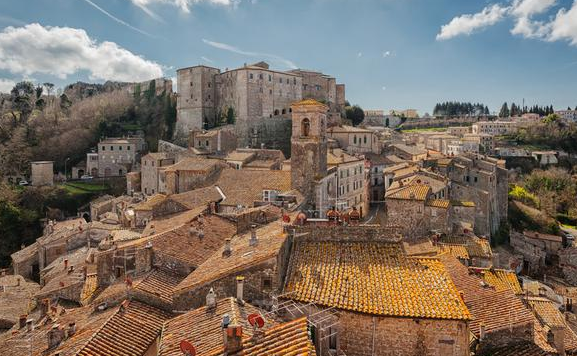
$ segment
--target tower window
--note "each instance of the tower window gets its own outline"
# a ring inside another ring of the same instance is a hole
[[[310,120],[307,118],[306,118],[302,120],[301,125],[301,132],[302,136],[307,137],[310,135]]]

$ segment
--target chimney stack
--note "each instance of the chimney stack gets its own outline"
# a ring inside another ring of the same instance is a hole
[[[76,326],[75,322],[70,322],[69,324],[68,333],[68,337],[70,337],[74,335],[76,331]]]
[[[256,228],[256,225],[252,224],[251,227],[251,236],[249,241],[249,245],[252,246],[256,246],[258,243]]]
[[[237,295],[236,297],[238,301],[243,301],[243,293],[244,281],[245,277],[243,276],[238,276],[236,277],[237,287]]]
[[[16,286],[20,286],[21,281],[19,277],[17,277],[16,280]]]
[[[64,269],[67,270],[68,268],[68,259],[64,259]]]
[[[242,349],[242,338],[243,334],[242,330],[242,326],[234,324],[230,324],[225,328],[224,347],[224,354],[229,355],[234,354],[238,352]]]
[[[480,323],[480,327],[479,340],[484,340],[486,335],[486,330],[485,325],[484,323]]]
[[[565,346],[565,326],[551,326],[551,331],[553,334],[553,345],[557,352],[559,356],[564,356],[566,355]]]
[[[19,327],[20,329],[26,326],[26,324],[28,316],[27,314],[22,314],[24,315],[20,315],[19,320]]]
[[[26,321],[26,325],[27,331],[32,331],[34,329],[34,325],[33,324],[34,320],[32,319],[27,319]]]
[[[224,257],[228,257],[230,256],[232,252],[231,244],[231,240],[232,239],[228,238],[226,240],[225,238],[225,243],[223,253],[222,251],[222,256]]]
[[[64,332],[65,331],[60,328],[59,324],[54,324],[51,330],[47,333],[48,339],[48,343],[49,349],[55,348],[56,347],[61,343],[64,338]]]
[[[213,289],[214,288],[211,288],[206,296],[206,302],[207,308],[212,309],[216,307],[216,295]]]

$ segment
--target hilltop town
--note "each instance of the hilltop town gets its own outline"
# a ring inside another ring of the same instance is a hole
[[[15,236],[22,235],[17,247],[2,245],[8,258],[0,274],[0,355],[131,355],[138,356],[279,355],[359,356],[372,355],[482,356],[527,355],[577,355],[577,315],[572,302],[577,296],[577,207],[576,148],[571,146],[577,123],[577,110],[540,110],[514,106],[493,115],[481,104],[457,115],[441,114],[441,104],[432,115],[421,115],[415,110],[361,110],[359,118],[346,98],[346,86],[330,74],[302,69],[280,71],[262,62],[223,70],[204,65],[177,69],[175,93],[171,79],[161,78],[139,83],[73,84],[61,96],[39,93],[46,106],[29,112],[29,121],[52,120],[71,123],[73,114],[117,118],[109,121],[87,121],[87,131],[78,131],[78,146],[52,142],[70,151],[54,160],[50,147],[37,146],[30,156],[38,159],[18,160],[5,149],[1,180],[6,194],[22,194],[22,209],[46,206],[30,225],[39,223],[39,230],[9,230]],[[1,119],[17,128],[24,112],[14,110]],[[101,133],[93,145],[89,138],[94,132]],[[149,118],[144,125],[137,117]]]

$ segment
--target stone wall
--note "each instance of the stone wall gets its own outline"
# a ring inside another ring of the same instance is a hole
[[[41,161],[39,162],[31,162],[31,181],[32,185],[37,186],[49,185],[50,186],[54,185],[54,181],[53,162],[51,161]]]
[[[385,203],[386,207],[387,223],[390,224],[402,226],[402,234],[409,239],[425,236],[430,229],[429,218],[425,212],[424,201],[412,200],[390,199],[386,199]]]
[[[449,355],[458,356],[469,356],[469,331],[466,321],[440,320],[411,318],[375,317],[358,313],[341,312],[337,329],[337,347],[348,356],[363,356],[367,355],[382,356],[396,355],[443,356]],[[328,352],[321,352],[321,356],[328,355]],[[328,351],[328,344],[322,349]]]

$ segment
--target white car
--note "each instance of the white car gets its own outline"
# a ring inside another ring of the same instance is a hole
[[[25,180],[20,180],[22,181],[19,181],[18,185],[23,186],[28,186],[30,183],[29,182]]]
[[[93,176],[88,175],[84,175],[79,178],[82,180],[89,180],[93,179]]]

